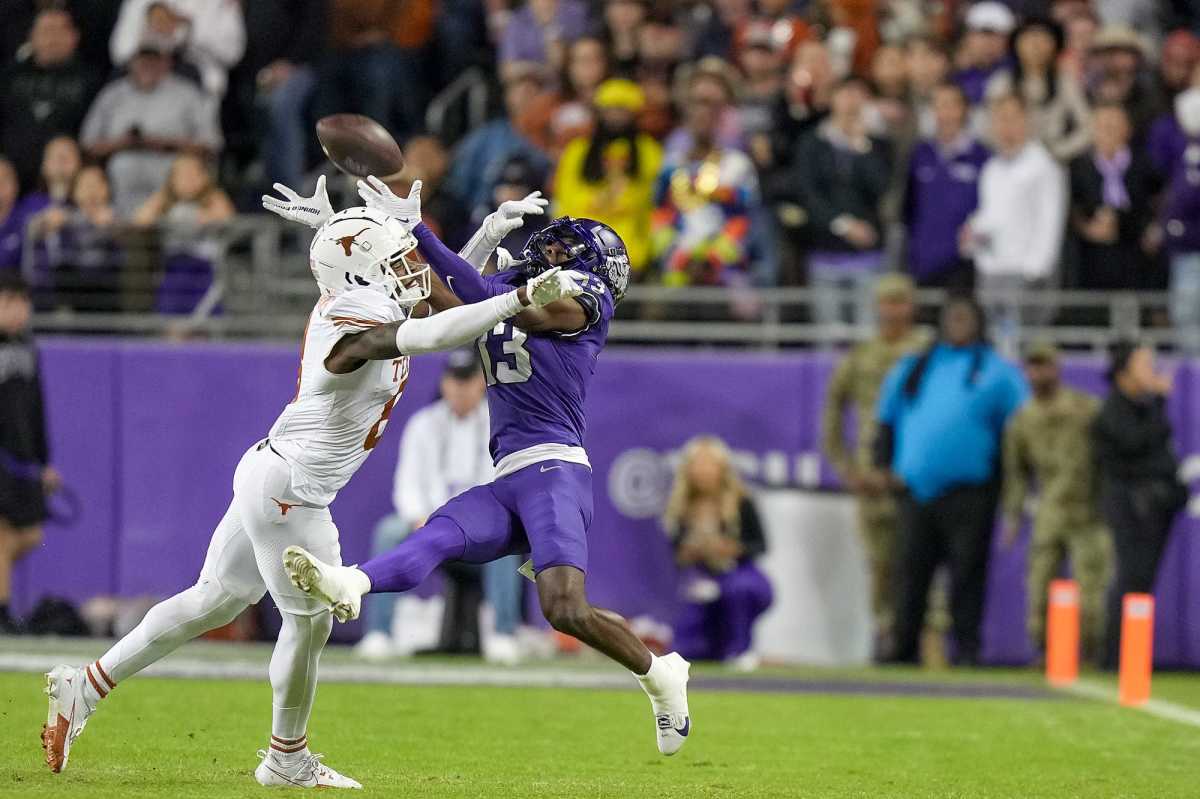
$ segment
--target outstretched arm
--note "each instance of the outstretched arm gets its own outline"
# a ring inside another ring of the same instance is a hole
[[[435,274],[444,281],[451,291],[464,301],[470,303],[479,302],[495,295],[496,289],[477,271],[473,265],[451,250],[423,223],[419,223],[412,229],[420,250]]]
[[[458,297],[467,302],[479,302],[494,295],[504,285],[491,282],[475,271],[473,266],[451,250],[424,224],[418,224],[413,230],[421,251],[434,271]],[[588,322],[588,315],[579,301],[573,298],[567,298],[542,307],[532,307],[520,312],[514,323],[527,332],[554,332],[572,333],[584,328]]]
[[[368,360],[386,360],[398,357],[449,349],[472,341],[499,323],[519,313],[523,308],[544,306],[580,294],[582,289],[574,273],[564,273],[555,268],[530,280],[527,285],[480,302],[452,308],[429,318],[411,319],[379,325],[369,330],[342,338],[332,349],[325,361],[326,368],[333,374],[351,373]]]
[[[459,255],[474,266],[478,272],[482,273],[489,258],[506,236],[523,226],[525,215],[541,215],[550,202],[542,197],[540,191],[536,191],[519,200],[511,200],[501,203],[499,207],[485,218],[483,223],[463,248],[459,251]]]

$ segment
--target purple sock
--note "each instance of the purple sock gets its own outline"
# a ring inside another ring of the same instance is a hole
[[[368,576],[372,586],[371,593],[404,592],[416,587],[436,568],[446,561],[462,558],[468,541],[462,530],[456,523],[445,517],[436,517],[413,533],[396,547],[362,564],[358,568]]]

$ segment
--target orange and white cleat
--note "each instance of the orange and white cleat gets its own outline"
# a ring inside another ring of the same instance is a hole
[[[52,772],[59,773],[66,767],[71,746],[82,731],[95,706],[86,696],[86,684],[87,676],[84,668],[57,666],[45,675],[46,684],[45,691],[49,698],[48,718],[42,730],[42,743],[47,764]]]

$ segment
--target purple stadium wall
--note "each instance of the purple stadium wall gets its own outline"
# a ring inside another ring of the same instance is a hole
[[[194,581],[211,532],[229,501],[233,469],[245,448],[262,437],[293,390],[297,360],[294,348],[250,345],[195,345],[62,339],[43,342],[42,353],[54,460],[82,501],[82,519],[72,528],[48,527],[45,546],[19,566],[15,586],[17,611],[26,611],[39,596],[52,593],[80,601],[97,594],[169,595]],[[735,352],[615,351],[603,355],[589,402],[589,450],[596,474],[596,515],[591,537],[591,597],[621,612],[670,618],[675,604],[670,553],[655,523],[672,454],[693,434],[710,431],[729,440],[750,477],[763,485],[832,488],[829,470],[816,456],[819,410],[833,358],[817,354],[760,355]],[[405,397],[392,416],[390,435],[333,505],[347,563],[365,558],[371,526],[388,511],[399,432],[410,414],[435,395],[439,361],[432,356],[419,359]],[[1192,516],[1179,524],[1159,579],[1155,655],[1160,664],[1200,666],[1200,520]],[[994,554],[990,572],[984,656],[998,662],[1018,662],[1029,655],[1024,633],[1023,546]],[[1172,407],[1182,455],[1200,458],[1200,363],[1179,370]],[[1094,392],[1103,387],[1099,363],[1083,359],[1067,365],[1068,381]]]

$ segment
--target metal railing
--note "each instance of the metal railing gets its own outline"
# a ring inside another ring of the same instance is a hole
[[[116,278],[114,308],[100,311],[74,309],[68,298],[35,314],[35,328],[42,333],[103,333],[148,336],[201,336],[215,338],[292,339],[300,334],[318,293],[306,263],[311,231],[266,215],[246,215],[203,231],[212,242],[211,282],[193,306],[184,313],[163,313],[155,308],[154,297],[161,299],[166,274],[155,243],[138,257],[125,259],[126,273]],[[816,324],[811,318],[815,292],[806,288],[738,289],[633,285],[611,326],[610,340],[619,344],[722,345],[762,348],[805,346],[832,347],[870,336],[870,324]],[[1034,338],[1048,339],[1066,348],[1099,351],[1117,337],[1135,337],[1162,346],[1175,346],[1175,332],[1160,322],[1166,317],[1167,295],[1161,292],[1044,291],[1031,294],[995,293],[982,296],[986,305],[1010,305],[1022,312],[1050,308],[1057,323],[1018,327],[1014,332],[1016,345]],[[916,300],[923,320],[932,321],[947,295],[939,290],[922,290]],[[847,305],[854,299],[848,288],[842,297]],[[170,232],[158,230],[159,243]]]

